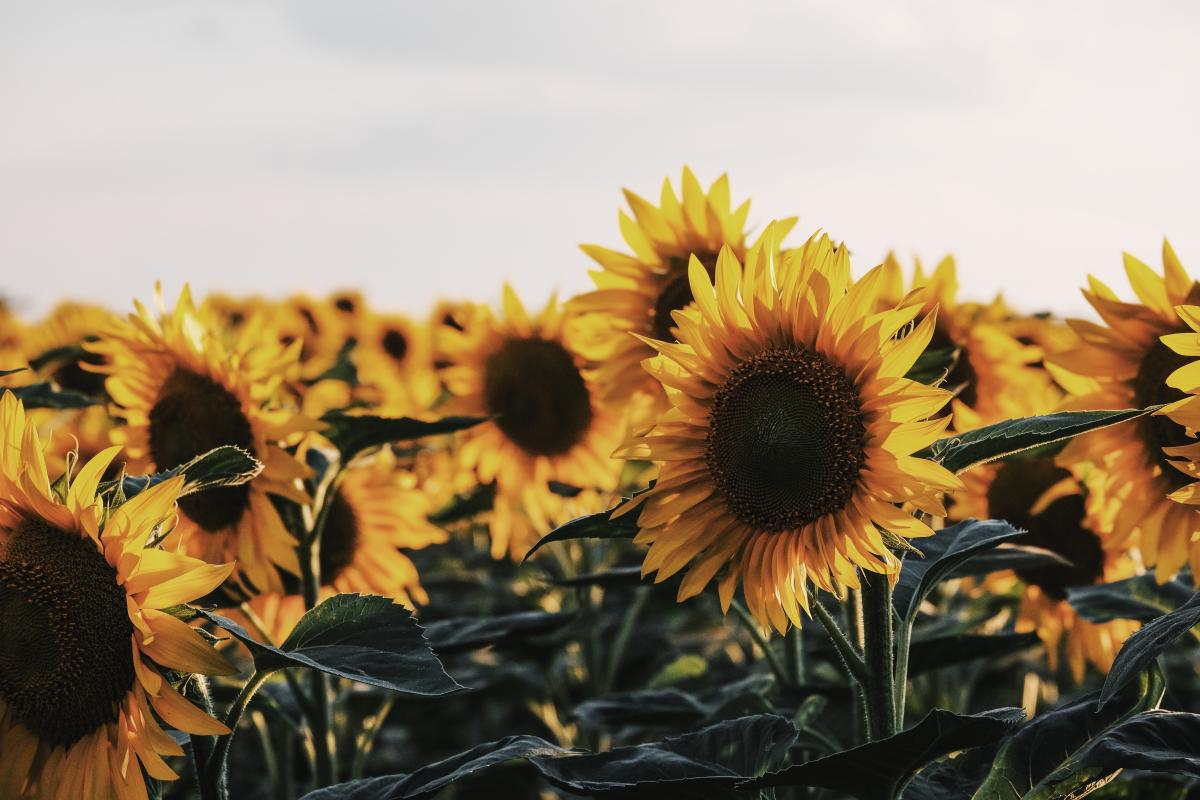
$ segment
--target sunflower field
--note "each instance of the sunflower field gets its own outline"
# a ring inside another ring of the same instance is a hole
[[[955,264],[852,263],[851,248],[790,218],[754,218],[723,175],[706,189],[686,167],[681,182],[664,181],[657,203],[627,190],[613,247],[588,244],[594,291],[530,304],[505,285],[500,308],[457,297],[411,319],[354,291],[280,298],[146,294],[124,310],[66,301],[40,320],[0,310],[0,800],[551,798],[957,799],[1200,797],[1200,297],[1200,288],[1165,241],[1159,270],[1125,254],[1129,289],[1085,279],[1091,320],[959,295]]]

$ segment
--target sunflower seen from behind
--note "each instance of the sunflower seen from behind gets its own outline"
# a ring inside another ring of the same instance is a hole
[[[7,798],[140,800],[147,797],[145,776],[170,781],[178,776],[163,758],[185,754],[161,723],[191,734],[211,736],[229,731],[183,697],[171,682],[188,673],[231,674],[235,671],[194,629],[165,610],[194,600],[215,588],[230,574],[233,565],[214,565],[170,551],[148,547],[146,542],[173,524],[182,477],[162,482],[117,507],[107,507],[97,493],[100,477],[120,448],[109,448],[84,465],[60,494],[53,489],[35,427],[11,392],[0,398],[0,775],[0,796]]]
[[[452,397],[442,408],[443,413],[485,416],[491,419],[461,434],[457,452],[461,466],[474,472],[480,484],[496,483],[497,499],[490,523],[493,557],[522,557],[538,536],[564,520],[568,511],[596,499],[596,493],[615,488],[621,463],[609,457],[620,439],[622,420],[601,403],[595,378],[574,346],[579,318],[565,312],[553,298],[536,314],[529,313],[508,284],[503,289],[503,314],[497,315],[488,307],[478,306],[462,331],[450,327],[442,331],[443,378]],[[558,485],[580,493],[567,498]]]
[[[1070,392],[1069,407],[1076,409],[1144,408],[1185,399],[1186,393],[1168,382],[1169,376],[1192,359],[1169,348],[1162,338],[1191,331],[1175,307],[1200,301],[1200,285],[1190,278],[1168,243],[1164,242],[1162,275],[1129,254],[1124,255],[1125,270],[1138,302],[1124,302],[1106,285],[1092,276],[1083,293],[1104,324],[1083,320],[1068,321],[1081,340],[1078,346],[1051,356],[1046,360],[1056,379]],[[1200,528],[1200,520],[1193,506],[1172,501],[1169,496],[1191,483],[1187,461],[1177,449],[1196,443],[1184,427],[1165,414],[1154,414],[1128,424],[1100,430],[1072,440],[1058,457],[1063,467],[1083,462],[1092,463],[1099,474],[1089,503],[1104,511],[1100,524],[1111,531],[1122,546],[1138,546],[1147,566],[1154,566],[1157,578],[1165,582],[1190,560],[1194,575],[1200,575],[1200,548],[1192,544],[1193,533]]]
[[[672,311],[688,307],[693,301],[688,274],[689,259],[694,255],[712,276],[719,251],[727,245],[739,259],[745,256],[750,201],[732,207],[728,175],[722,175],[705,191],[690,169],[683,168],[680,198],[668,179],[664,179],[658,206],[629,190],[623,191],[633,216],[621,210],[618,217],[621,234],[632,253],[627,254],[596,245],[583,245],[582,250],[602,267],[590,273],[597,289],[570,300],[571,310],[595,315],[601,324],[592,339],[584,343],[585,355],[598,363],[597,380],[607,400],[619,404],[638,392],[650,394],[665,409],[665,398],[659,385],[642,370],[641,361],[655,354],[640,337],[674,342]],[[780,241],[795,222],[794,218],[775,223]]]
[[[304,503],[308,498],[295,484],[308,470],[280,444],[315,425],[279,400],[282,380],[294,371],[299,341],[286,349],[253,336],[252,325],[230,345],[199,319],[185,287],[173,309],[154,314],[138,302],[136,312],[104,334],[88,348],[106,358],[102,369],[118,423],[112,434],[115,442],[124,445],[132,471],[147,472],[170,469],[222,445],[240,446],[264,464],[263,472],[249,483],[215,489],[180,500],[181,520],[177,531],[189,553],[212,563],[237,562],[236,581],[247,592],[283,590],[281,573],[299,574],[295,537],[286,529],[271,499],[272,495]]]
[[[649,544],[642,571],[661,581],[689,567],[677,593],[680,601],[700,593],[718,574],[720,603],[727,610],[739,582],[751,613],[764,625],[780,631],[800,625],[811,585],[834,592],[859,585],[857,569],[895,575],[900,565],[883,536],[918,537],[932,535],[930,527],[895,504],[902,502],[937,516],[945,514],[939,495],[962,486],[958,478],[937,464],[912,456],[941,436],[950,419],[931,417],[951,399],[950,392],[903,378],[932,337],[937,314],[930,314],[902,339],[893,335],[922,311],[920,302],[911,300],[879,312],[882,268],[852,282],[847,251],[822,235],[780,258],[776,255],[777,229],[773,224],[748,254],[744,271],[731,247],[721,250],[714,284],[701,261],[693,259],[688,272],[696,307],[675,313],[679,342],[648,341],[661,354],[646,367],[664,388],[672,406],[648,435],[636,437],[617,455],[660,462],[659,481],[641,497],[636,543]]]

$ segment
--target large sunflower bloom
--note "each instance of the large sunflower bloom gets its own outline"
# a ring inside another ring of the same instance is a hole
[[[219,334],[200,323],[186,287],[172,311],[154,315],[138,302],[138,311],[88,347],[107,358],[102,370],[119,424],[113,432],[113,441],[125,445],[132,469],[143,471],[166,470],[219,446],[234,445],[245,449],[265,464],[262,473],[249,483],[209,491],[180,500],[182,516],[178,531],[190,553],[211,563],[237,562],[237,577],[246,591],[282,591],[280,572],[299,574],[296,543],[270,500],[271,494],[304,503],[308,498],[296,488],[296,480],[307,475],[307,469],[279,445],[282,441],[314,426],[312,421],[274,402],[282,379],[294,366],[299,342],[286,349],[244,335],[227,348]]]
[[[1018,317],[999,296],[986,304],[959,300],[956,265],[953,257],[946,255],[928,275],[918,259],[908,291],[923,289],[923,314],[938,309],[937,324],[929,345],[930,351],[958,348],[957,357],[944,382],[945,387],[958,391],[951,404],[955,430],[961,432],[1005,419],[1004,397],[1018,386],[1023,393],[1033,387],[1040,393],[1053,392],[1053,381],[1040,366],[1046,352],[1040,343],[1026,336],[1031,326],[1027,323],[1017,325]],[[906,294],[902,270],[894,255],[889,253],[885,261],[881,307],[895,306]]]
[[[583,313],[595,313],[604,324],[593,341],[586,343],[584,354],[598,363],[597,381],[604,389],[606,401],[622,402],[637,392],[647,392],[665,406],[665,398],[659,385],[642,370],[641,362],[655,353],[636,335],[674,342],[672,312],[688,306],[693,300],[688,277],[688,260],[694,255],[712,276],[719,251],[727,245],[740,260],[746,250],[746,222],[750,205],[748,200],[733,209],[727,175],[722,175],[705,192],[689,168],[683,168],[681,202],[668,179],[664,179],[658,206],[628,190],[623,191],[634,217],[619,211],[619,230],[633,254],[619,252],[597,245],[583,245],[582,250],[603,268],[591,273],[596,290],[571,299],[569,307]],[[776,223],[780,241],[797,221],[793,218]]]
[[[688,275],[697,306],[674,314],[680,343],[649,342],[661,354],[646,367],[663,384],[672,406],[649,435],[637,437],[617,454],[662,463],[657,484],[643,496],[637,542],[650,544],[642,569],[660,581],[691,565],[677,592],[680,601],[698,593],[724,568],[718,591],[727,610],[739,580],[751,614],[780,632],[801,622],[801,609],[807,610],[809,584],[832,591],[858,586],[857,568],[895,576],[900,566],[882,533],[908,538],[932,535],[931,528],[896,505],[903,502],[937,516],[945,515],[938,494],[961,487],[960,480],[939,465],[910,455],[938,439],[950,419],[930,419],[951,397],[949,392],[903,378],[932,337],[937,314],[930,314],[904,338],[893,335],[922,311],[918,301],[877,312],[883,270],[873,270],[857,282],[851,281],[847,251],[822,235],[778,260],[774,225],[748,254],[744,272],[731,248],[720,251],[714,285],[703,263],[693,258]]]
[[[182,477],[163,482],[118,507],[106,509],[97,492],[100,477],[120,448],[106,450],[78,471],[63,497],[53,492],[36,429],[11,393],[0,399],[0,773],[0,796],[7,798],[142,800],[148,796],[143,772],[160,781],[178,777],[162,758],[185,753],[150,712],[175,729],[198,735],[224,734],[228,729],[185,699],[168,679],[176,673],[230,674],[236,671],[193,628],[163,610],[193,600],[217,587],[230,573],[233,565],[215,565],[145,545],[160,527],[171,526]]]
[[[493,418],[463,433],[458,451],[463,468],[474,470],[480,483],[496,482],[497,500],[491,523],[493,557],[522,556],[538,534],[538,523],[550,524],[564,516],[567,498],[551,490],[551,481],[580,489],[590,498],[593,490],[610,490],[616,486],[621,463],[609,457],[621,436],[620,420],[598,403],[597,388],[582,358],[573,347],[573,324],[579,321],[563,313],[553,298],[538,315],[528,313],[510,286],[504,286],[502,319],[483,306],[473,313],[465,330],[443,330],[444,355],[450,363],[442,373],[453,398],[444,406],[448,413],[489,416]]]
[[[1124,266],[1139,303],[1123,303],[1109,287],[1093,277],[1083,293],[1105,324],[1072,319],[1070,323],[1082,341],[1079,346],[1049,357],[1047,363],[1061,384],[1071,393],[1070,407],[1081,409],[1140,408],[1182,400],[1186,393],[1167,383],[1168,376],[1190,361],[1163,343],[1162,337],[1190,331],[1175,306],[1200,301],[1200,286],[1188,276],[1168,243],[1163,244],[1164,275],[1159,275],[1127,253]],[[1058,457],[1064,467],[1080,461],[1093,463],[1101,474],[1089,503],[1108,510],[1103,523],[1124,546],[1133,535],[1147,565],[1155,567],[1159,581],[1170,579],[1190,558],[1193,574],[1200,575],[1200,547],[1191,545],[1194,532],[1200,528],[1200,521],[1193,507],[1171,501],[1168,496],[1192,482],[1178,448],[1196,443],[1183,427],[1164,415],[1152,415],[1130,424],[1103,429],[1073,440]]]

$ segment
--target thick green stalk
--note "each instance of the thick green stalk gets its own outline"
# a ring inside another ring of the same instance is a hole
[[[219,737],[200,777],[202,798],[227,798],[227,787],[226,783],[227,763],[230,746],[244,712],[255,694],[271,673],[255,671],[251,676],[229,708],[223,722],[230,732]]]
[[[883,739],[895,734],[897,729],[892,592],[887,576],[864,570],[862,577],[864,656],[867,671],[866,700],[872,740]]]

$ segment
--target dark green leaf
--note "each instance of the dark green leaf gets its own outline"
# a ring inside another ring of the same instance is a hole
[[[926,349],[919,357],[904,377],[910,380],[929,385],[938,386],[943,381],[954,367],[960,357],[965,357],[959,348],[953,347]]]
[[[1046,797],[1063,796],[1062,792],[1111,775],[1116,769],[1133,769],[1148,772],[1200,777],[1200,715],[1190,713],[1150,710],[1136,715],[1114,726],[1092,741],[1079,753],[1043,782]]]
[[[509,736],[499,741],[482,744],[467,751],[422,768],[410,774],[378,777],[349,782],[317,790],[303,796],[302,800],[408,800],[429,797],[451,784],[478,772],[515,759],[523,759],[535,756],[550,759],[568,754],[570,752],[534,736]]]
[[[366,415],[350,415],[335,411],[326,414],[320,419],[328,426],[321,432],[338,450],[344,463],[365,450],[402,441],[408,441],[436,435],[443,435],[470,428],[484,421],[484,417],[448,417],[434,421],[425,421],[404,417],[394,418]]]
[[[258,475],[263,467],[262,463],[240,447],[228,445],[216,448],[172,469],[146,476],[126,476],[121,483],[121,488],[126,498],[130,498],[149,487],[153,486],[181,474],[185,476],[185,482],[180,495],[187,495],[213,488],[236,485],[248,482]],[[101,483],[101,493],[115,490],[117,481]]]
[[[1014,455],[1023,451],[1061,441],[1143,416],[1157,410],[1157,406],[1147,409],[1106,410],[1098,411],[1067,411],[1005,421],[939,440],[918,455],[937,461],[951,471],[960,472],[972,466]]]
[[[90,354],[79,344],[71,344],[54,348],[44,352],[29,361],[30,367],[34,370],[40,372],[48,365],[60,362],[79,362]]]
[[[530,761],[550,782],[564,790],[592,795],[618,794],[622,797],[666,798],[674,797],[734,798],[739,796],[735,788],[740,783],[756,777],[782,760],[797,737],[796,729],[787,719],[774,715],[758,715],[721,722],[698,731],[652,744],[617,748],[607,752],[563,758],[531,757]]]
[[[923,558],[910,555],[905,559],[893,596],[894,607],[900,618],[914,618],[919,606],[939,582],[949,577],[971,558],[1023,533],[1006,522],[997,520],[983,521],[970,519],[937,532],[934,536],[911,540],[912,544],[922,552]]]
[[[1139,680],[1127,686],[1114,702],[1102,709],[1097,710],[1098,692],[1091,693],[1055,709],[1043,712],[1008,736],[1001,744],[987,777],[974,796],[975,800],[1018,800],[1027,796],[1038,784],[1089,742],[1108,729],[1137,714],[1157,707],[1165,688],[1161,672],[1154,666],[1140,675]]]
[[[352,358],[352,354],[356,343],[352,340],[345,343],[340,349],[333,364],[327,370],[310,380],[304,382],[308,385],[314,385],[324,380],[332,380],[344,382],[352,386],[359,386],[357,369]]]
[[[429,521],[437,525],[444,525],[461,520],[470,518],[476,515],[492,509],[495,500],[496,488],[494,483],[476,485],[471,491],[453,497],[450,502],[428,516]]]
[[[975,577],[1006,570],[1027,570],[1044,568],[1054,566],[1071,566],[1071,562],[1060,554],[1047,549],[1008,542],[999,545],[992,549],[977,553],[947,577]]]
[[[1078,614],[1091,622],[1102,623],[1117,619],[1131,619],[1145,622],[1157,618],[1189,601],[1193,593],[1189,585],[1178,579],[1159,584],[1151,573],[1111,583],[1068,588],[1068,601]]]
[[[964,634],[915,639],[911,644],[909,660],[909,677],[953,665],[985,658],[994,659],[1009,655],[1034,646],[1040,642],[1036,632],[1025,633],[1006,633],[991,635]]]
[[[1019,708],[1001,708],[972,715],[960,715],[936,708],[916,725],[893,736],[776,772],[748,784],[753,787],[774,786],[803,786],[829,788],[865,800],[891,800],[921,767],[949,753],[990,744],[1000,739],[1025,716]]]
[[[339,594],[320,603],[301,618],[287,639],[278,647],[257,641],[236,622],[207,611],[199,611],[201,615],[230,633],[250,650],[257,670],[261,672],[293,667],[311,668],[340,677],[410,695],[437,696],[448,694],[463,688],[448,675],[424,638],[423,631],[408,610],[383,597],[351,594]]]
[[[591,573],[565,578],[554,579],[550,581],[553,585],[570,587],[593,586],[609,587],[614,586],[631,586],[641,583],[641,566],[617,567],[603,572]]]
[[[7,391],[12,392],[23,404],[26,409],[44,408],[55,409],[75,409],[88,407],[100,404],[104,402],[103,398],[94,397],[75,390],[65,389],[56,389],[52,384],[44,382],[25,386],[9,387],[3,387]]]
[[[581,722],[597,727],[609,728],[621,725],[644,724],[689,726],[702,722],[710,710],[694,694],[675,688],[641,690],[589,700],[577,706],[572,716]]]
[[[0,370],[0,377],[5,377],[9,375],[15,374],[26,370],[27,368],[23,367],[19,367],[14,369],[8,369]]]
[[[567,612],[551,613],[539,611],[528,611],[493,617],[470,617],[454,618],[430,623],[424,631],[429,644],[436,652],[442,655],[453,652],[476,649],[517,639],[544,634],[561,629],[576,616]]]
[[[1105,706],[1124,687],[1144,671],[1157,657],[1177,640],[1200,623],[1200,593],[1196,593],[1179,608],[1148,623],[1126,641],[1119,652],[1105,681],[1099,700],[1100,707]]]
[[[647,487],[622,500],[617,506],[608,511],[578,517],[555,529],[542,538],[526,553],[524,560],[528,560],[531,556],[545,545],[554,542],[576,539],[631,539],[637,534],[638,528],[637,521],[640,514],[640,509],[613,519],[611,514],[651,488],[652,484]]]

